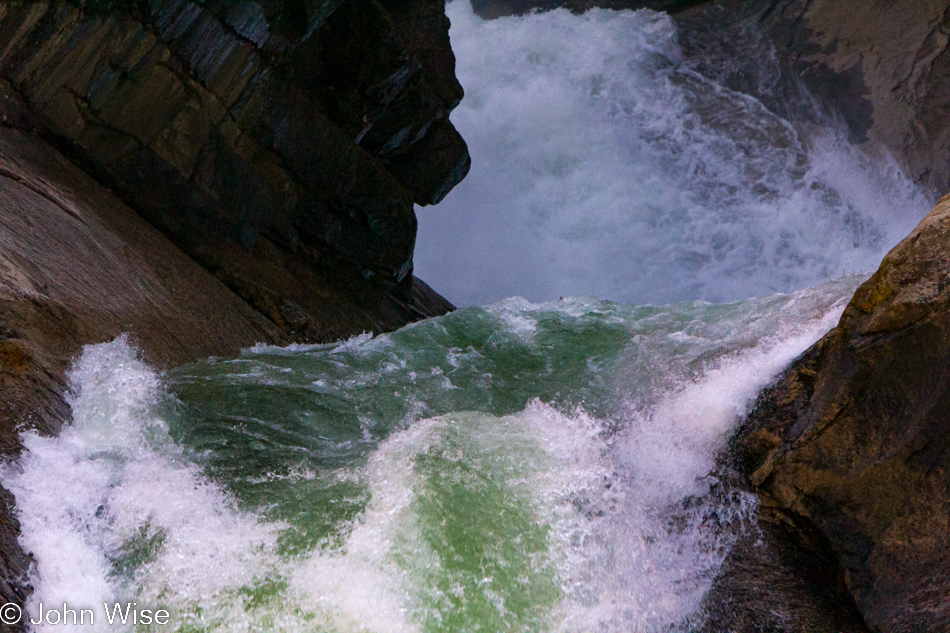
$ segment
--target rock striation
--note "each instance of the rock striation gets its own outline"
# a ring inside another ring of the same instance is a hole
[[[901,633],[936,632],[950,629],[950,349],[950,196],[943,198],[912,233],[886,256],[877,272],[856,291],[838,326],[806,353],[760,399],[733,442],[733,465],[782,507],[816,526],[844,569],[846,585],[872,631]]]
[[[266,317],[299,340],[332,339],[357,329],[347,315],[328,316],[323,288],[342,285],[341,295],[366,285],[359,277],[376,285],[367,295],[388,295],[405,304],[404,312],[412,312],[415,299],[447,308],[423,286],[414,294],[411,271],[416,227],[413,205],[437,203],[466,173],[470,162],[465,144],[447,118],[461,98],[442,1],[382,2],[375,0],[327,0],[315,2],[156,0],[152,2],[11,1],[0,4],[0,70],[5,94],[33,116],[34,130],[85,168]],[[391,328],[406,321],[398,308],[370,316],[375,330]]]

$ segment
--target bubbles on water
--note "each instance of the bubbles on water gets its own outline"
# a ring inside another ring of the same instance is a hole
[[[204,477],[198,468],[183,459],[180,450],[168,437],[167,427],[156,409],[163,392],[157,374],[139,359],[124,336],[111,343],[87,347],[69,375],[73,421],[54,439],[31,432],[21,435],[25,451],[17,463],[4,466],[0,478],[17,499],[21,530],[20,543],[36,560],[29,579],[34,590],[26,609],[35,618],[41,604],[93,610],[95,625],[77,625],[77,630],[117,630],[108,625],[102,603],[135,601],[152,609],[168,608],[179,623],[207,624],[204,618],[225,620],[239,628],[244,618],[239,597],[222,603],[233,607],[225,614],[213,612],[213,597],[235,591],[252,580],[275,542],[275,526],[259,523],[256,518],[235,511],[227,493]],[[35,630],[60,630],[58,626],[39,625]]]
[[[416,253],[416,272],[459,305],[482,304],[518,294],[534,301],[579,294],[635,303],[663,303],[693,299],[723,301],[806,287],[846,272],[872,270],[886,251],[912,228],[930,206],[886,156],[871,158],[831,129],[797,128],[752,97],[728,89],[699,73],[680,53],[674,20],[660,12],[593,10],[579,16],[563,10],[485,22],[474,16],[466,0],[455,0],[448,5],[458,75],[467,95],[451,118],[471,148],[473,170],[438,207],[419,209],[420,230]]]
[[[258,347],[233,360],[216,359],[160,377],[139,360],[125,339],[87,348],[70,374],[74,420],[56,439],[25,433],[22,459],[0,470],[0,481],[16,495],[23,530],[21,542],[36,558],[30,607],[66,602],[80,609],[126,599],[173,613],[169,631],[311,631],[401,633],[487,630],[628,633],[686,631],[703,617],[697,610],[737,534],[746,528],[756,501],[713,477],[715,455],[754,394],[793,357],[830,327],[859,279],[849,278],[806,291],[725,305],[698,302],[659,307],[638,307],[579,297],[537,305],[518,299],[460,311],[385,335],[297,349]],[[183,416],[187,407],[205,408],[209,419]],[[180,400],[171,403],[164,390],[171,384]]]

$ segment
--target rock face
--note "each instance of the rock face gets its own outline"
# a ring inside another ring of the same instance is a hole
[[[54,433],[70,414],[63,397],[65,389],[64,372],[83,344],[107,341],[127,331],[152,364],[168,366],[212,355],[234,354],[257,341],[286,341],[284,333],[198,265],[124,204],[42,141],[25,132],[0,128],[0,453],[11,458],[19,452],[19,431],[32,428],[44,433]],[[18,528],[9,493],[3,489],[0,510],[0,599],[20,603],[26,590],[23,584],[29,560],[17,545]]]
[[[735,466],[782,506],[818,526],[845,570],[847,585],[872,631],[906,633],[950,631],[950,356],[950,197],[945,197],[910,235],[887,255],[876,274],[859,288],[836,328],[798,360],[773,388],[764,393],[734,441]]]
[[[950,146],[950,129],[946,126],[947,106],[950,101],[950,0],[900,0],[873,3],[856,12],[853,4],[829,0],[778,0],[759,16],[762,25],[772,38],[780,55],[786,56],[797,73],[815,95],[836,107],[847,122],[853,137],[858,140],[875,139],[889,149],[907,168],[914,179],[938,194],[950,191],[950,164],[945,160]]]
[[[950,129],[945,125],[950,93],[950,0],[898,0],[870,3],[857,12],[853,4],[831,0],[774,0],[754,4],[740,0],[715,0],[677,16],[685,51],[692,59],[700,49],[718,48],[728,62],[718,78],[726,86],[754,95],[780,114],[794,119],[803,113],[790,110],[789,105],[802,105],[799,82],[836,116],[842,118],[855,142],[880,142],[901,163],[911,177],[933,192],[935,197],[950,190],[950,165],[945,158],[950,147]],[[777,87],[775,77],[762,77],[762,59],[769,59],[771,52],[763,51],[764,56],[741,55],[754,38],[766,38],[774,52],[773,63],[784,76]]]
[[[741,537],[731,550],[712,587],[704,597],[702,609],[705,620],[699,630],[706,633],[868,633],[868,628],[847,589],[843,573],[826,539],[810,522],[781,507],[774,499],[759,490],[760,503],[756,525]]]
[[[262,314],[299,340],[336,338],[355,329],[348,316],[327,318],[327,287],[340,296],[361,289],[363,304],[385,295],[403,307],[365,310],[376,331],[405,323],[403,312],[426,315],[412,303],[419,298],[444,311],[447,307],[422,286],[414,293],[411,273],[416,227],[413,205],[438,202],[466,173],[470,162],[465,144],[447,118],[461,98],[442,1],[325,0],[317,2],[155,0],[151,2],[58,2],[11,1],[0,4],[0,72],[7,96],[34,116],[35,130],[86,168]]]

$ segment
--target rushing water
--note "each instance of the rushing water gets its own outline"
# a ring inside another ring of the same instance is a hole
[[[516,294],[540,301],[581,293],[634,302],[692,301],[642,307],[578,296],[536,305],[517,298],[465,309],[384,335],[319,346],[256,347],[231,360],[212,359],[160,375],[143,363],[125,338],[86,348],[69,374],[73,420],[55,439],[24,432],[22,458],[0,468],[0,482],[16,496],[23,548],[34,555],[28,613],[55,608],[92,609],[96,620],[75,630],[394,632],[557,632],[650,633],[691,631],[704,620],[699,606],[737,534],[749,528],[756,501],[715,476],[715,458],[758,389],[832,326],[861,277],[842,272],[870,269],[928,206],[886,159],[871,159],[830,132],[798,129],[749,96],[731,92],[695,71],[679,54],[673,22],[663,14],[596,11],[577,17],[562,11],[483,23],[463,0],[449,4],[460,77],[469,94],[453,118],[473,149],[473,173],[439,207],[422,212],[418,271],[460,304],[479,304]],[[127,603],[171,615],[166,626],[108,626],[102,604]],[[41,623],[36,632],[71,628]]]
[[[458,76],[467,93],[451,119],[471,147],[472,173],[436,207],[418,209],[420,228],[415,260],[417,274],[459,305],[478,305],[517,295],[538,302],[581,293],[638,304],[700,299],[726,301],[807,287],[845,273],[875,269],[883,254],[907,234],[931,206],[884,155],[873,158],[850,146],[832,123],[821,128],[788,122],[751,96],[728,89],[697,71],[694,63],[682,57],[674,20],[662,13],[596,10],[576,17],[565,10],[486,22],[474,16],[467,0],[455,0],[447,6]],[[747,52],[761,59],[761,91],[776,83],[777,68],[766,49]],[[735,64],[735,60],[701,60],[706,68]]]
[[[333,345],[252,348],[234,360],[210,360],[159,376],[140,361],[125,339],[88,347],[69,375],[74,421],[56,438],[24,433],[25,454],[2,472],[2,482],[18,498],[24,547],[36,558],[29,609],[36,615],[40,603],[91,609],[117,601],[170,610],[172,623],[155,631],[524,631],[654,632],[686,629],[703,616],[696,610],[730,545],[756,505],[750,496],[727,488],[712,475],[715,456],[757,389],[831,326],[859,279],[850,277],[806,291],[721,305],[698,302],[645,308],[578,297],[539,305],[512,298],[485,308],[469,308],[374,338],[366,335]]]

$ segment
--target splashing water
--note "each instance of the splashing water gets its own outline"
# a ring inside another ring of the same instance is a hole
[[[35,625],[34,630],[406,632],[686,633],[704,622],[700,604],[736,537],[748,528],[756,500],[716,477],[715,458],[757,391],[831,326],[861,278],[850,275],[807,290],[716,305],[700,301],[643,307],[580,297],[536,305],[519,298],[462,310],[378,337],[366,335],[332,345],[258,346],[231,360],[211,360],[157,375],[123,339],[86,348],[70,374],[72,422],[54,439],[24,432],[22,458],[0,467],[0,482],[16,496],[23,548],[34,556],[28,614],[64,604],[96,612],[95,625]],[[473,151],[473,172],[437,209],[421,210],[417,271],[459,303],[480,303],[517,293],[536,300],[582,292],[631,301],[728,300],[811,285],[850,270],[868,270],[929,206],[887,160],[873,160],[830,132],[795,127],[753,98],[724,88],[681,58],[674,23],[662,13],[593,11],[578,17],[562,11],[483,23],[463,0],[447,6],[466,99],[452,117]],[[127,602],[171,613],[168,626],[109,625],[102,605]]]
[[[751,96],[730,90],[701,74],[680,52],[674,20],[662,13],[595,10],[576,16],[565,10],[487,21],[475,17],[467,0],[455,0],[447,5],[458,76],[467,93],[451,119],[470,146],[472,171],[437,207],[417,209],[420,225],[415,260],[417,274],[458,305],[479,305],[517,294],[536,301],[583,293],[631,303],[661,303],[697,299],[725,301],[807,287],[850,271],[874,270],[885,252],[905,236],[932,205],[886,156],[872,158],[852,146],[833,126],[817,129],[789,123]]]
[[[374,338],[368,335],[333,345],[252,348],[234,360],[212,360],[159,376],[139,360],[125,339],[86,348],[70,375],[73,422],[55,439],[25,432],[22,459],[3,467],[0,480],[16,496],[22,527],[21,543],[36,558],[28,611],[36,617],[40,603],[90,609],[118,601],[171,612],[163,631],[328,631],[341,632],[579,631],[632,632],[686,631],[703,617],[697,608],[732,543],[756,507],[754,500],[713,477],[715,456],[758,388],[832,325],[859,280],[852,277],[800,292],[716,306],[702,302],[643,308],[579,297],[537,306],[515,298],[484,308],[469,308]],[[134,630],[105,626],[101,608],[93,630]]]

